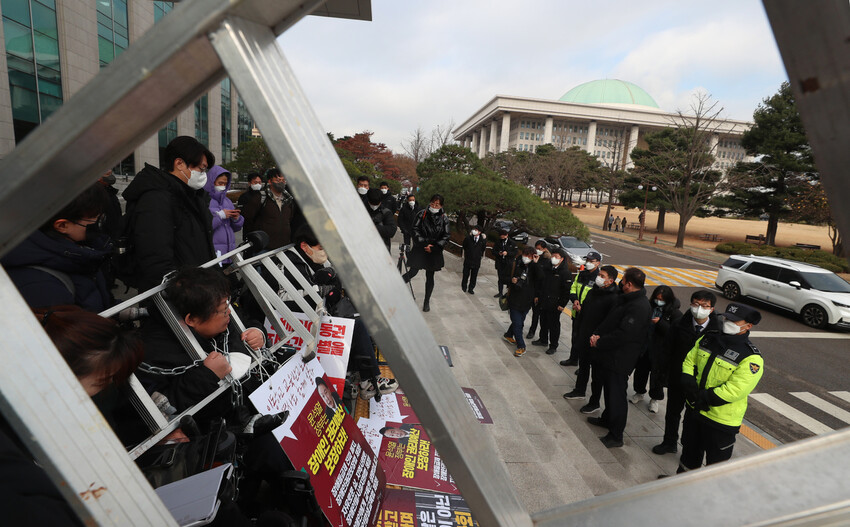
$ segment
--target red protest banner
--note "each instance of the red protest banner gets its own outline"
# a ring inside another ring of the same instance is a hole
[[[483,424],[493,424],[493,421],[482,400],[475,390],[471,388],[462,388],[466,399],[479,422]]]
[[[434,492],[397,489],[388,489],[375,527],[477,527],[478,523],[474,520],[467,504],[461,496]]]

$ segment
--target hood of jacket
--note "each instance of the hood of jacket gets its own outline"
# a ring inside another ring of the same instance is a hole
[[[81,245],[58,234],[46,234],[40,230],[36,230],[15,248],[10,251],[0,260],[4,266],[10,268],[14,267],[41,266],[71,274],[86,274],[96,272],[106,257],[111,253],[112,245],[106,235],[101,235],[90,245]]]
[[[209,169],[207,176],[207,181],[204,187],[204,189],[212,199],[219,201],[230,191],[232,181],[232,177],[231,173],[219,165],[216,165]],[[224,191],[219,191],[215,190],[215,180],[223,174],[227,176],[227,180]]]
[[[189,195],[201,193],[201,190],[194,191],[188,187],[188,185],[175,176],[163,170],[146,163],[144,167],[134,178],[122,194],[127,202],[136,201],[145,193],[149,191],[168,191],[182,193]]]

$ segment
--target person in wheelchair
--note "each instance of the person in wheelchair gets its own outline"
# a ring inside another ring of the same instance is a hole
[[[294,237],[295,245],[284,252],[303,276],[314,286],[324,300],[329,313],[333,316],[351,318],[355,321],[349,365],[349,370],[356,370],[360,373],[359,393],[362,399],[369,399],[377,393],[386,394],[391,393],[399,388],[396,380],[380,376],[380,371],[372,341],[352,302],[345,294],[339,278],[329,263],[326,252],[309,226],[304,226],[296,232]],[[293,311],[299,311],[298,306],[290,299],[292,294],[303,294],[303,290],[298,292],[283,292],[282,298]],[[284,269],[285,274],[290,282],[296,284],[295,279]]]

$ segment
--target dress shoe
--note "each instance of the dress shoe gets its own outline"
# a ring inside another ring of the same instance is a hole
[[[584,399],[585,395],[583,391],[580,391],[576,389],[573,390],[564,394],[563,397],[566,399]]]
[[[588,423],[592,424],[592,425],[601,427],[606,428],[608,428],[607,422],[605,421],[600,417],[588,417],[587,419]]]
[[[578,360],[574,358],[573,359],[569,359],[560,361],[560,365],[565,366],[577,366],[578,364]]]
[[[430,310],[430,306],[428,302],[425,302],[423,306],[423,312],[429,312]]]
[[[600,438],[601,442],[608,448],[622,447],[624,442],[615,438],[610,434],[607,435]]]
[[[526,335],[526,339],[533,339],[533,338],[535,334],[536,330],[530,330],[528,334]]]
[[[502,294],[500,293],[498,293],[494,295],[494,298],[497,298],[502,296]]]
[[[548,346],[548,344],[549,343],[539,339],[534,341],[530,344],[537,346]]]
[[[557,349],[558,348],[555,348],[551,347],[547,349],[545,353],[548,355],[552,355],[556,353]]]
[[[473,290],[471,289],[467,291],[469,293],[467,294],[473,295],[475,294]]]
[[[652,453],[659,455],[669,454],[673,454],[677,453],[677,444],[669,444],[663,442],[657,445],[652,448]]]

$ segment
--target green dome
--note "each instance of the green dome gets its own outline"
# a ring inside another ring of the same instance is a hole
[[[605,79],[584,83],[570,90],[561,97],[560,101],[585,104],[619,104],[648,106],[655,108],[660,108],[652,97],[641,88],[634,84],[625,81],[613,79]]]

